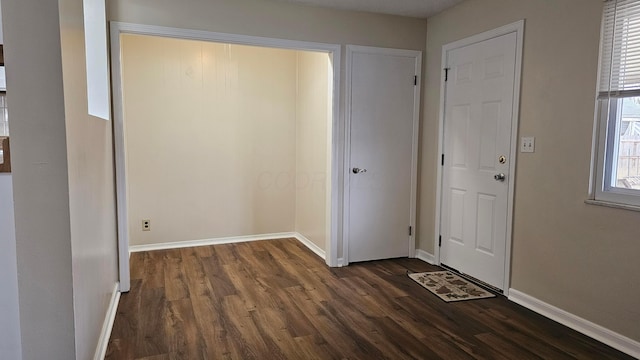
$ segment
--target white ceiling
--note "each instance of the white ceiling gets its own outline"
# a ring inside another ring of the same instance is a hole
[[[347,10],[352,10],[379,13],[422,18],[426,18],[455,5],[464,0],[276,0],[287,2],[305,4],[309,5]]]

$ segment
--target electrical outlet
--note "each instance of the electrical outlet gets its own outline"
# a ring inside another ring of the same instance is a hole
[[[520,152],[525,153],[533,153],[535,150],[535,137],[522,137],[521,139],[521,143]]]
[[[146,220],[142,220],[142,231],[150,231],[150,220],[148,219],[144,219]]]

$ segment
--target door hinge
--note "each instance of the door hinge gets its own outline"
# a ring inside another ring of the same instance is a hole
[[[438,246],[441,247],[442,241],[442,237],[443,236],[439,235],[439,241]]]
[[[412,236],[412,226],[409,226],[409,236]]]
[[[448,73],[450,69],[451,68],[444,68],[445,74],[445,80],[443,81],[447,82],[448,80]]]
[[[441,165],[444,166],[444,162],[445,156],[443,153],[441,156]]]
[[[417,86],[418,80],[417,76],[418,75],[414,76],[414,86]]]

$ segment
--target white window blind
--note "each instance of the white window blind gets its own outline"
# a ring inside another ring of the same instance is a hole
[[[634,96],[640,96],[640,0],[606,0],[603,18],[603,26],[601,52],[601,63],[599,87],[599,99]]]

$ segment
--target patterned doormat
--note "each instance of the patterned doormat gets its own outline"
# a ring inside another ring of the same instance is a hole
[[[448,271],[439,271],[437,272],[409,273],[408,276],[413,280],[446,302],[452,302],[457,301],[478,299],[495,297],[494,294]]]

